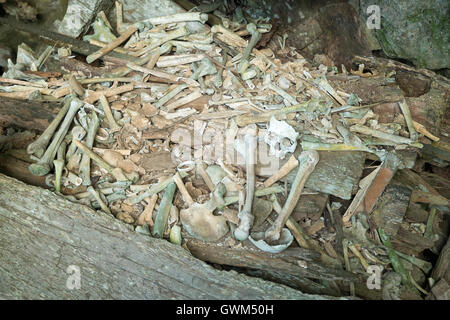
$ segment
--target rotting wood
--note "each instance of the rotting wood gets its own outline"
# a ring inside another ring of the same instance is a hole
[[[332,297],[306,294],[282,285],[232,272],[221,272],[194,258],[185,250],[166,241],[146,237],[135,232],[130,227],[112,217],[84,206],[70,202],[49,191],[24,184],[12,178],[0,174],[0,247],[2,252],[0,267],[2,275],[0,286],[0,297],[14,299],[146,299],[331,299]],[[66,285],[68,275],[65,270],[71,265],[79,266],[82,279],[82,290],[69,290]],[[34,240],[39,235],[39,241]]]
[[[402,70],[410,72],[416,72],[420,73],[437,81],[442,85],[450,89],[450,81],[443,76],[438,74],[431,70],[423,69],[418,69],[397,61],[389,59],[372,56],[367,57],[361,56],[355,56],[352,61],[357,64],[364,64],[368,68],[372,68],[377,69],[387,74],[393,71]]]
[[[328,267],[320,263],[320,254],[310,249],[298,248],[290,248],[280,253],[274,254],[264,252],[253,246],[249,240],[245,240],[241,245],[237,245],[236,240],[234,245],[228,243],[233,241],[228,235],[218,243],[210,242],[204,242],[185,235],[186,244],[190,252],[196,257],[204,261],[220,264],[239,267],[246,267],[254,269],[269,270],[293,276],[303,277],[311,279],[341,280],[344,281],[359,280],[357,275]],[[305,262],[306,268],[299,268],[298,261]]]
[[[42,177],[38,176],[30,175],[28,167],[30,163],[16,158],[10,155],[4,154],[0,154],[0,173],[13,177],[30,185],[37,186],[44,188],[50,188],[45,184],[46,176]]]
[[[396,235],[391,241],[395,249],[403,253],[416,256],[425,249],[429,249],[433,247],[434,241],[426,238],[412,231],[408,230],[403,226],[400,226]]]

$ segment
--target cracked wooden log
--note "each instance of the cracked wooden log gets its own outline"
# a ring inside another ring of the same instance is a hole
[[[409,188],[395,184],[389,184],[379,198],[374,209],[370,215],[377,226],[383,228],[388,236],[395,236],[402,223],[408,207],[411,195],[411,191]]]
[[[45,188],[49,188],[48,187],[45,182],[45,176],[35,176],[30,174],[28,167],[31,163],[16,158],[10,155],[6,154],[0,154],[0,173],[15,177],[15,178],[28,184]]]
[[[50,191],[27,185],[12,178],[0,174],[0,260],[0,297],[14,299],[325,299],[333,297],[306,294],[282,285],[256,278],[249,277],[235,272],[218,271],[205,263],[192,257],[186,250],[167,241],[147,237],[133,231],[131,227],[108,215],[68,201]],[[80,288],[69,290],[66,284],[70,275],[66,273],[69,266],[79,266],[81,279]]]
[[[300,282],[304,279],[303,284],[307,281],[314,280],[343,281],[345,282],[362,280],[357,275],[341,270],[327,266],[319,262],[321,255],[317,252],[309,249],[301,248],[291,248],[287,249],[283,252],[275,254],[264,252],[253,246],[249,240],[242,241],[242,245],[231,245],[232,239],[228,236],[218,242],[204,242],[191,237],[185,236],[187,246],[191,253],[198,258],[207,262],[230,266],[248,268],[265,272],[268,271],[280,274],[286,277],[290,277]]]

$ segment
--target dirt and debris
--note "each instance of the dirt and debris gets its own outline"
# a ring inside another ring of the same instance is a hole
[[[122,13],[122,4],[116,1],[116,21],[110,21],[102,10],[92,22],[92,33],[82,39],[96,48],[83,56],[72,46],[47,47],[38,54],[24,44],[20,46],[16,62],[8,58],[7,68],[0,79],[0,99],[19,99],[21,104],[55,103],[57,114],[50,114],[24,130],[6,128],[22,116],[5,118],[1,109],[0,149],[5,152],[0,169],[28,182],[52,189],[65,198],[100,210],[136,227],[142,235],[163,238],[184,247],[205,261],[266,272],[263,276],[286,284],[285,275],[300,276],[290,284],[307,292],[357,296],[369,299],[440,299],[449,293],[448,264],[448,177],[449,147],[444,115],[448,104],[449,82],[429,71],[410,71],[409,67],[374,59],[353,65],[355,70],[337,69],[329,56],[319,54],[310,63],[283,39],[277,45],[260,46],[275,39],[271,24],[263,19],[244,19],[246,23],[215,16],[221,24],[207,26],[208,14],[219,8],[197,7],[190,11],[135,22]],[[383,268],[385,286],[372,291],[363,288],[372,266]],[[293,248],[302,249],[304,261],[290,255]],[[60,70],[47,69],[48,60],[59,62]],[[248,252],[257,252],[254,263],[248,257]],[[28,173],[23,171],[26,162],[31,162]],[[42,133],[31,144],[36,131]],[[8,161],[16,161],[18,165],[8,166]],[[28,150],[19,156],[16,149]],[[190,28],[192,21],[201,27]]]

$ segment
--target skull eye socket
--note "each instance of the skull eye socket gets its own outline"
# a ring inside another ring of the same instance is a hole
[[[286,138],[283,138],[281,142],[282,146],[287,147],[291,147],[293,144],[290,139],[289,139],[285,137]]]

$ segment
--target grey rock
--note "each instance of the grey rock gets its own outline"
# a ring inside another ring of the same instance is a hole
[[[12,49],[4,45],[0,45],[0,68],[6,68],[8,64],[7,61],[12,58]]]
[[[399,58],[408,60],[412,62],[418,67],[423,67],[431,69],[441,69],[450,67],[449,39],[450,25],[448,22],[449,2],[446,0],[433,0],[429,1],[409,0],[360,0],[360,16],[364,22],[367,17],[366,8],[371,5],[379,5],[381,14],[381,28],[373,30],[377,39],[383,50],[390,58]]]

